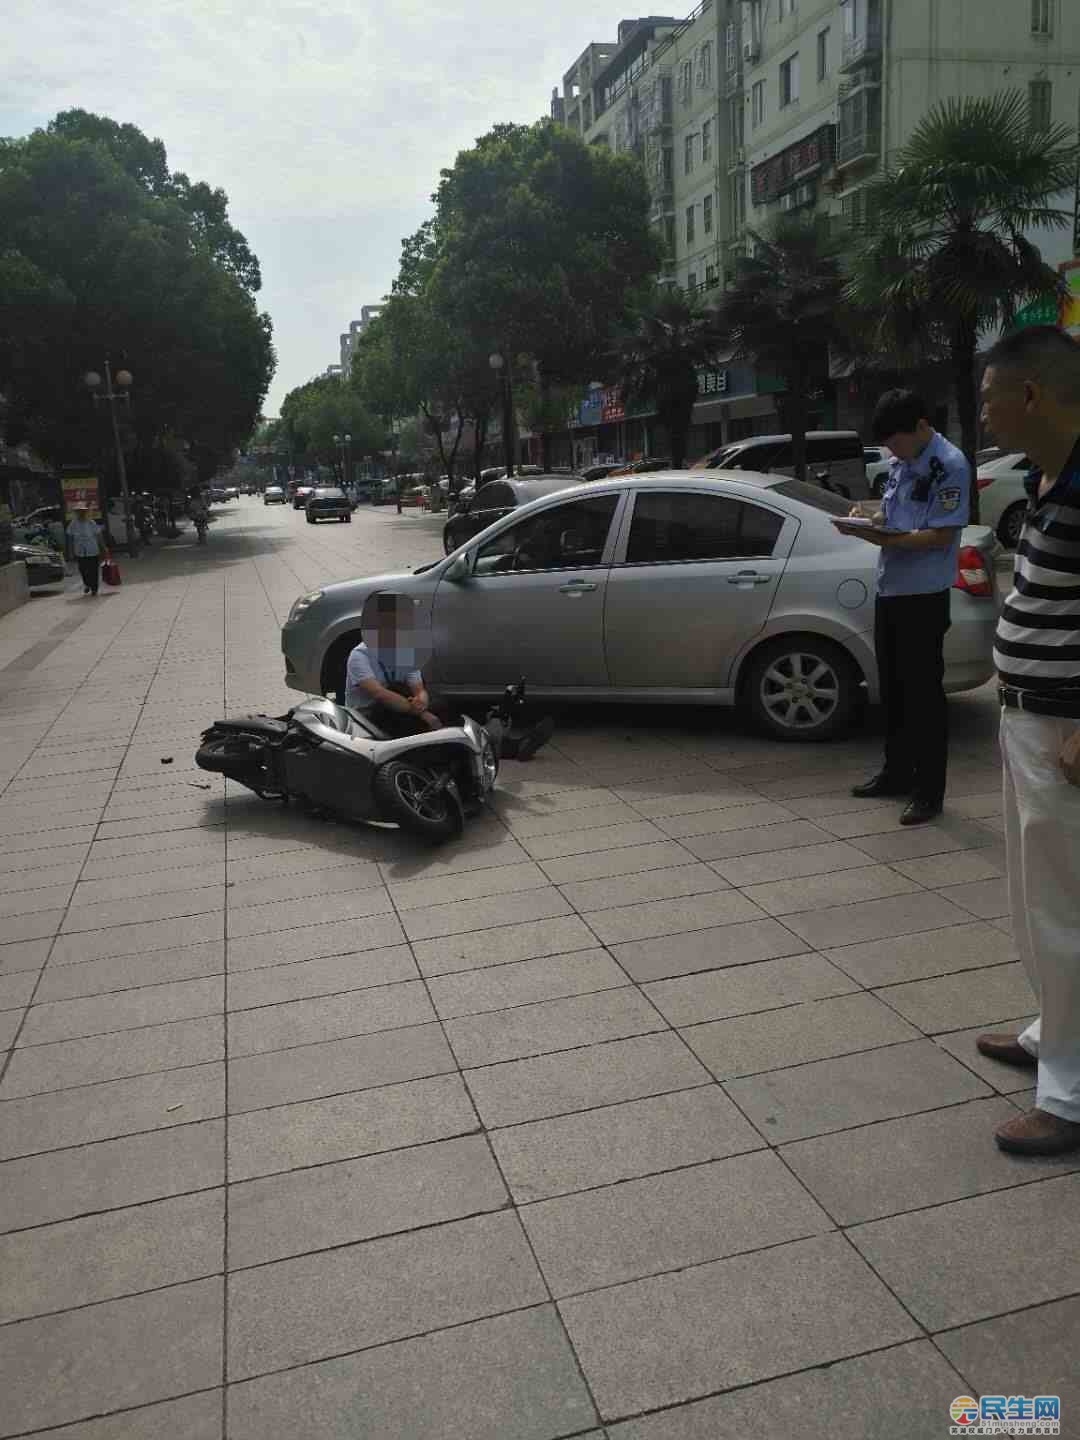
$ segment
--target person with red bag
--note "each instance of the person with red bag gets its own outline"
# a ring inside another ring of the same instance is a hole
[[[84,595],[97,596],[99,587],[99,574],[102,552],[102,541],[98,524],[90,519],[87,504],[78,504],[74,510],[74,518],[68,523],[67,532],[72,544],[72,551],[81,574],[84,586]]]

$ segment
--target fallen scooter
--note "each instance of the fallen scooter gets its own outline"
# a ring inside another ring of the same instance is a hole
[[[311,698],[280,717],[253,715],[218,721],[205,732],[195,758],[199,768],[223,774],[268,800],[297,801],[317,811],[346,819],[396,823],[401,829],[435,843],[454,838],[462,833],[466,815],[480,811],[498,776],[501,737],[519,710],[523,687],[511,686],[488,720],[490,730],[466,716],[457,726],[391,739],[367,716],[324,698]]]

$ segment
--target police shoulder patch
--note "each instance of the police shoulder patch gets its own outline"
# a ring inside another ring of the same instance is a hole
[[[939,495],[939,502],[942,509],[947,512],[951,512],[958,509],[961,501],[961,492],[959,488],[950,488],[941,491]]]

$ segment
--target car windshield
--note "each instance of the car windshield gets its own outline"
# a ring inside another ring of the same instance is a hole
[[[830,515],[847,516],[851,513],[851,501],[819,487],[796,479],[788,479],[770,488],[771,492],[799,502]]]

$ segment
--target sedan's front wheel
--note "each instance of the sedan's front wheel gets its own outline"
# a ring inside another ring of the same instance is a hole
[[[793,636],[764,646],[752,660],[745,695],[748,709],[757,727],[775,738],[786,740],[821,740],[835,738],[845,733],[850,723],[857,682],[854,665],[841,649],[812,636]]]

